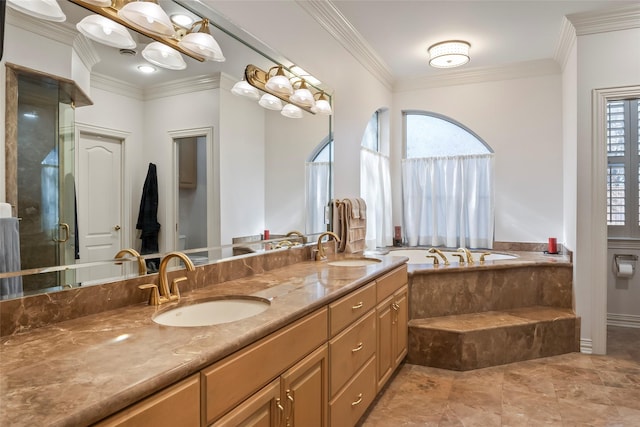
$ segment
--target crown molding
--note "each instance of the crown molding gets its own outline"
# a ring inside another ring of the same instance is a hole
[[[567,15],[568,20],[572,23],[576,30],[576,35],[579,36],[607,32],[631,29],[636,28],[640,28],[640,4],[636,4],[629,6],[610,8],[605,10],[573,14]]]
[[[305,10],[310,15],[359,62],[388,89],[392,88],[394,79],[390,68],[381,58],[356,29],[338,9],[328,0],[296,0],[297,4]]]
[[[141,88],[123,81],[98,73],[92,73],[91,78],[91,87],[93,87],[142,101],[146,101],[151,100],[206,90],[216,89],[220,87],[220,78],[219,74],[204,75],[175,80],[167,83],[162,83],[145,88]]]
[[[99,89],[114,93],[118,95],[124,96],[142,101],[144,100],[144,91],[139,87],[105,75],[97,73],[92,73],[90,80],[90,87]]]
[[[554,53],[554,59],[560,66],[563,71],[568,60],[571,50],[576,42],[577,38],[575,28],[569,20],[565,17],[563,17],[563,21],[561,26],[560,35]]]
[[[89,39],[79,33],[73,42],[73,48],[80,58],[80,59],[87,68],[90,71],[96,63],[97,64],[101,59],[96,50],[93,44]]]
[[[220,73],[215,74],[195,76],[182,79],[178,79],[173,81],[154,85],[144,89],[144,100],[149,100],[189,93],[220,88]]]
[[[425,89],[447,86],[471,84],[495,81],[499,81],[559,74],[561,70],[557,62],[552,59],[539,60],[516,63],[498,67],[491,67],[462,70],[454,70],[450,71],[446,74],[434,76],[427,76],[410,79],[406,79],[397,81],[392,89],[394,93],[414,90]]]
[[[6,9],[6,24],[13,25],[22,29],[41,36],[50,39],[63,43],[67,45],[72,45],[77,34],[75,29],[64,23],[53,23],[48,21],[35,18],[16,11],[7,6]]]

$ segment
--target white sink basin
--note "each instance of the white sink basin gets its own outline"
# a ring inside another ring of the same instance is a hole
[[[208,326],[232,322],[244,319],[261,313],[271,306],[268,300],[260,298],[239,298],[235,297],[211,300],[175,308],[155,315],[152,320],[159,324],[168,326],[187,327]]]
[[[350,259],[331,261],[326,264],[333,266],[353,267],[357,267],[369,265],[374,264],[381,262],[382,261],[374,258],[354,258]]]

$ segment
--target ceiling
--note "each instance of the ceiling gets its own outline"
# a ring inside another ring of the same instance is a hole
[[[356,52],[357,55],[373,58],[389,73],[392,81],[436,75],[452,71],[429,68],[427,50],[430,45],[447,39],[461,39],[469,42],[471,61],[460,69],[489,68],[522,62],[553,58],[560,40],[565,15],[639,4],[637,1],[601,0],[597,1],[515,0],[488,1],[482,0],[463,1],[453,0],[442,1],[424,0],[345,0],[319,1],[315,0],[259,1],[200,0],[204,3],[217,10],[239,26],[246,29],[266,43],[278,46],[287,57],[299,61],[312,42],[315,50],[323,51],[322,43],[332,43],[315,36],[308,24],[296,26],[301,8],[314,15],[316,22],[339,21],[339,28],[328,28],[341,39],[349,39],[367,52]],[[313,68],[307,71],[323,76]],[[278,22],[287,22],[286,26],[274,25]],[[288,37],[281,34],[291,31]]]
[[[321,79],[340,78],[345,73],[339,66],[349,54],[362,62],[373,63],[388,82],[442,75],[451,71],[429,67],[427,50],[430,45],[447,39],[460,39],[470,42],[471,62],[455,70],[501,67],[512,64],[554,58],[560,40],[564,17],[570,14],[603,10],[614,7],[637,5],[637,1],[619,0],[582,1],[530,0],[473,1],[397,0],[177,0],[199,12],[211,10],[219,23],[223,17],[229,30],[241,32],[262,50],[282,54],[275,59],[293,61]],[[161,69],[153,75],[141,75],[135,67],[144,61],[139,52],[151,39],[135,34],[138,45],[136,56],[121,55],[118,50],[94,43],[101,61],[95,65],[93,71],[145,87],[180,78],[203,75],[223,71],[239,79],[246,64],[256,62],[255,52],[239,53],[239,43],[213,27],[212,32],[228,59],[223,63],[201,62],[185,57],[188,69],[178,72]],[[60,2],[68,18],[66,25],[72,26],[89,12],[69,2]],[[160,0],[163,8],[170,9],[174,3],[170,0]]]

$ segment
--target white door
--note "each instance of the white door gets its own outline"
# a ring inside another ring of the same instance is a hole
[[[78,224],[80,259],[81,263],[112,259],[121,248],[126,225],[122,221],[122,141],[117,138],[80,133],[79,143],[78,186]],[[97,280],[123,275],[122,267],[115,264],[89,268],[79,269],[77,279],[81,282]]]

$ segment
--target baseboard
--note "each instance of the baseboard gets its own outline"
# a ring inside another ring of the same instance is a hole
[[[580,341],[580,352],[586,354],[592,354],[592,340],[590,339],[581,338]]]
[[[607,315],[607,326],[617,326],[633,328],[640,328],[640,315],[621,314],[609,313]]]

